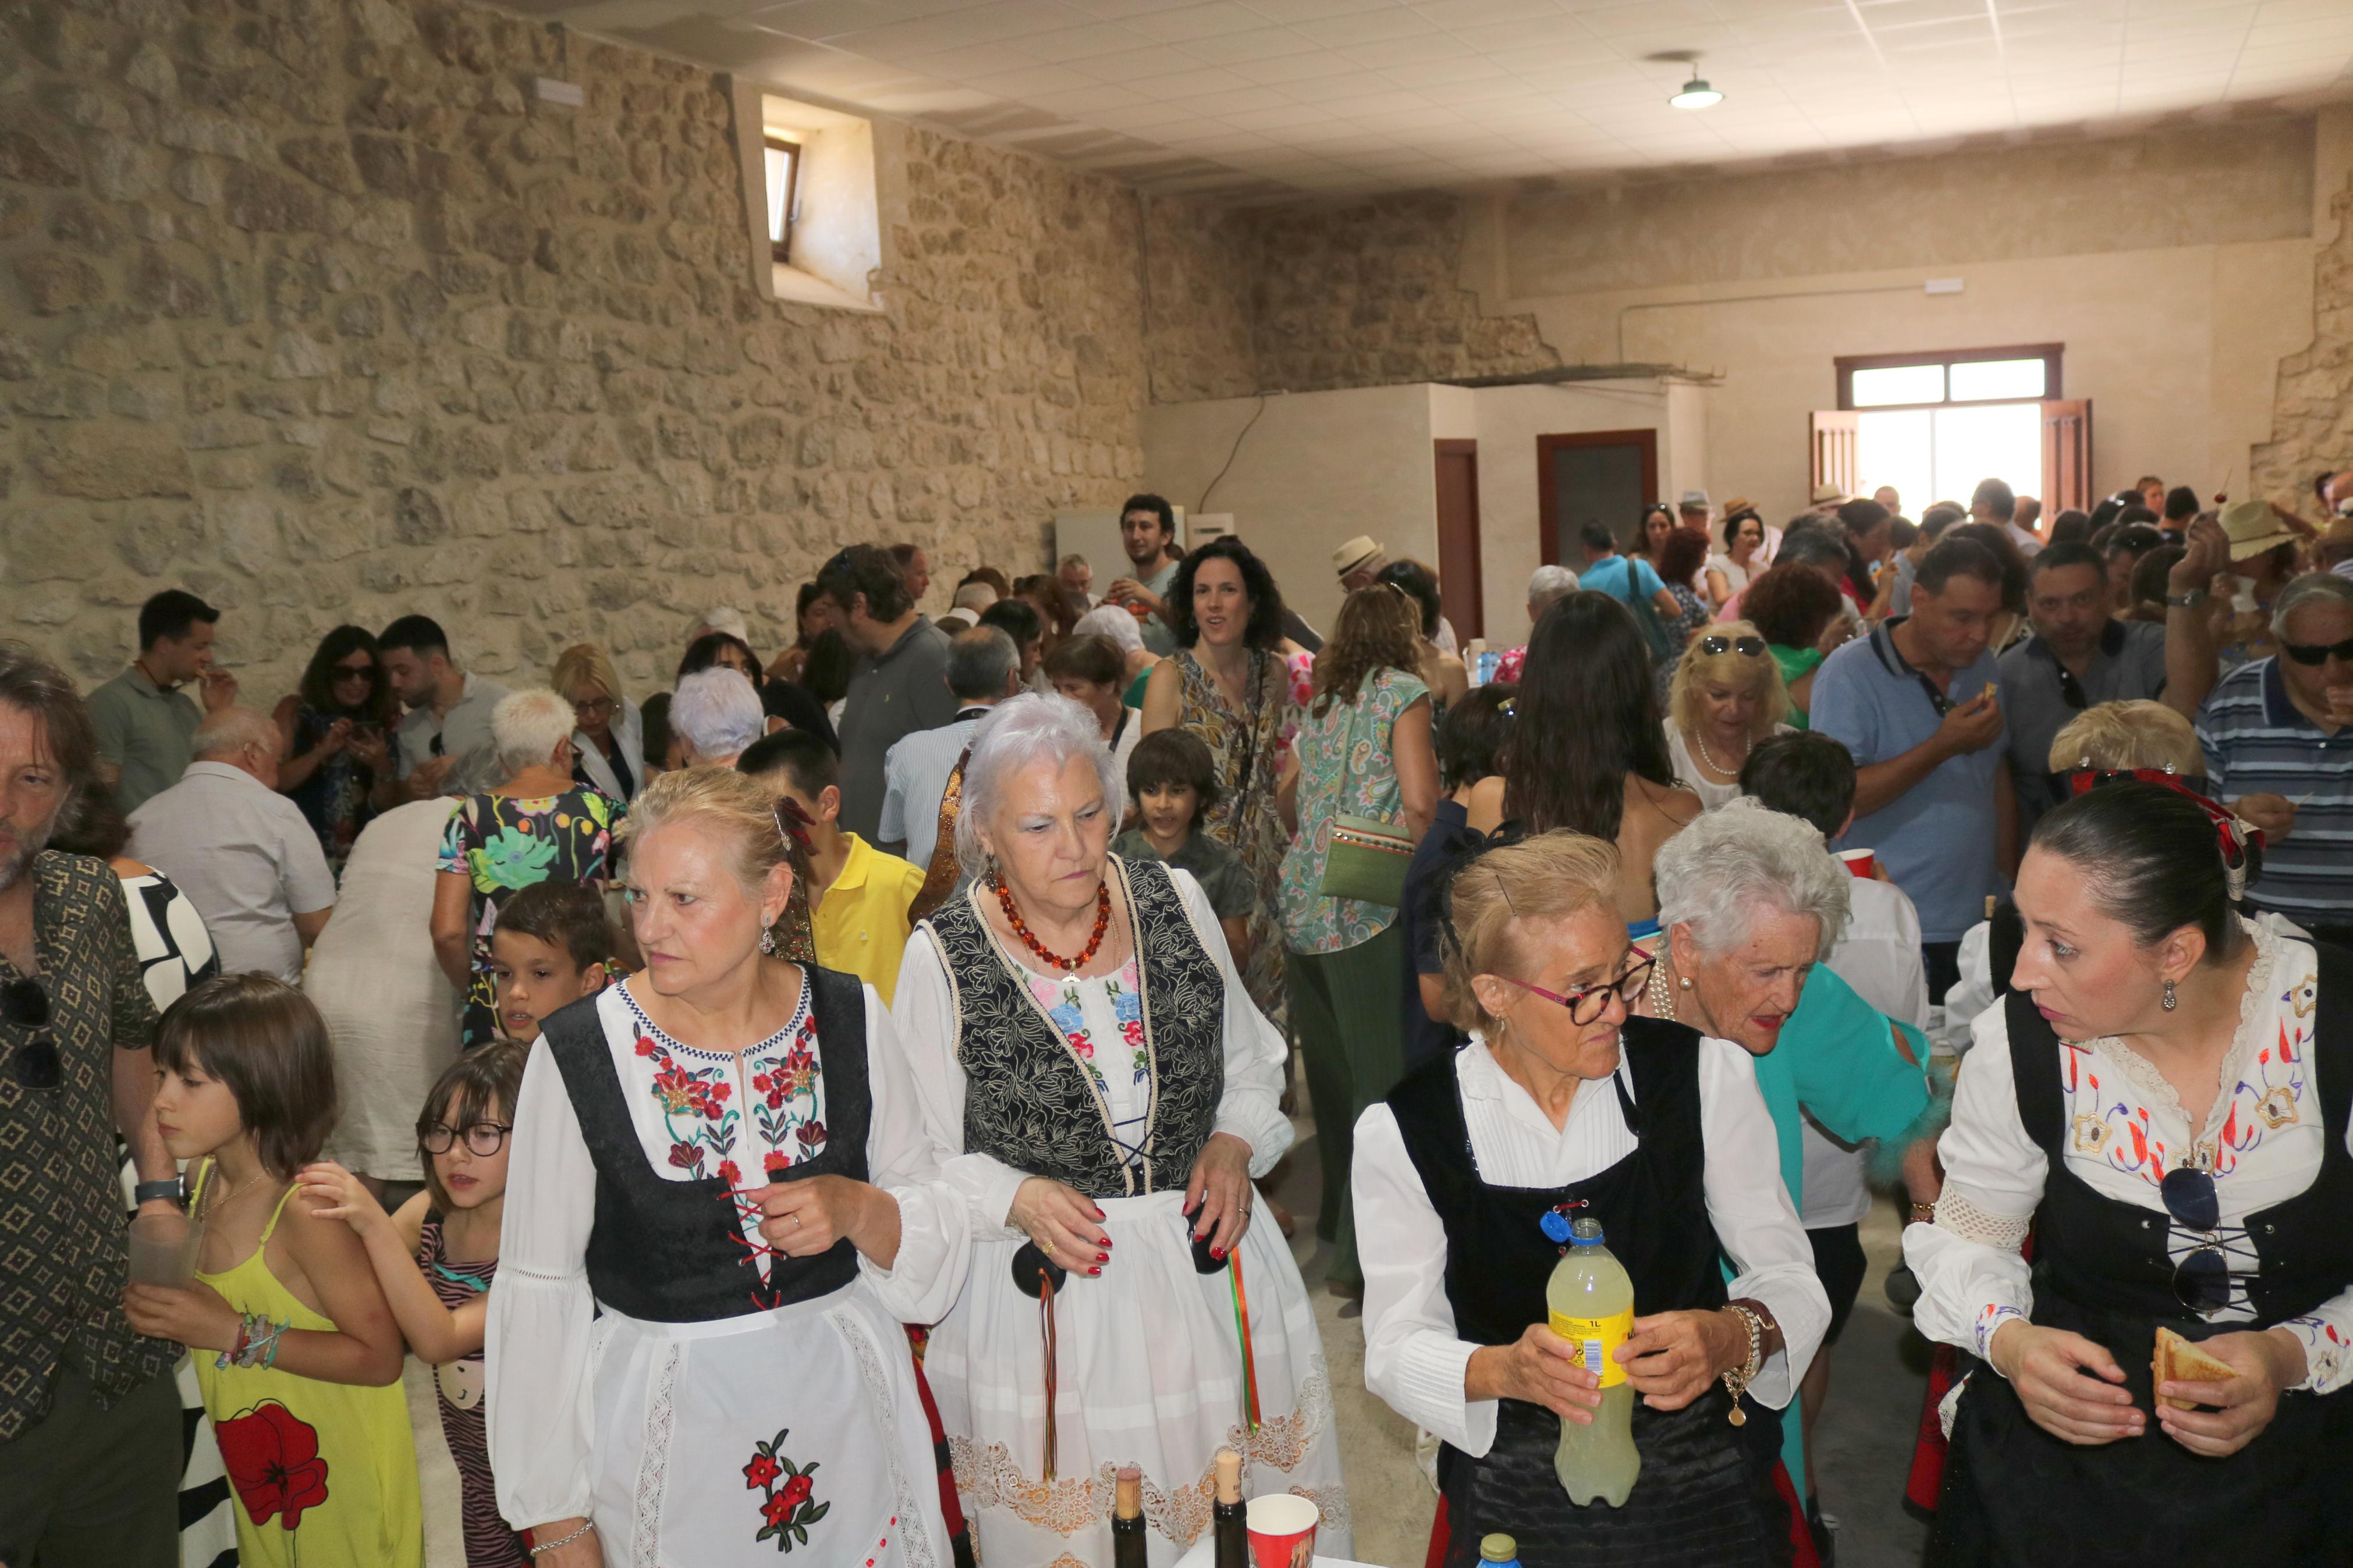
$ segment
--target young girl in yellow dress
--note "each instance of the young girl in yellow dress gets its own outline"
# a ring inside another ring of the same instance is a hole
[[[318,1011],[301,992],[259,973],[224,974],[193,988],[164,1014],[155,1040],[156,1117],[173,1155],[194,1162],[192,1209],[203,1221],[194,1282],[183,1288],[132,1284],[124,1300],[134,1329],[188,1345],[237,1502],[240,1561],[251,1568],[422,1568],[422,1514],[411,1427],[401,1386],[403,1341],[358,1238],[340,1221],[316,1218],[292,1198],[296,1173],[317,1156],[336,1113],[330,1038]]]

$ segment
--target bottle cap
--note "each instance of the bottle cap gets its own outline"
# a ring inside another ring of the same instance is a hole
[[[1604,1240],[1603,1227],[1598,1220],[1581,1216],[1571,1224],[1569,1244],[1577,1247],[1601,1246]]]
[[[1219,1503],[1230,1506],[1241,1501],[1240,1480],[1242,1463],[1241,1457],[1230,1448],[1219,1448],[1215,1457],[1216,1497]]]
[[[1132,1519],[1141,1516],[1141,1468],[1132,1465],[1119,1468],[1115,1474],[1115,1516],[1121,1519]]]
[[[1484,1563],[1506,1563],[1515,1562],[1517,1555],[1516,1540],[1509,1534],[1494,1533],[1482,1537],[1480,1545],[1480,1560]]]
[[[1547,1239],[1557,1245],[1567,1243],[1570,1239],[1571,1228],[1567,1217],[1556,1210],[1548,1210],[1541,1217],[1539,1223],[1540,1228]]]

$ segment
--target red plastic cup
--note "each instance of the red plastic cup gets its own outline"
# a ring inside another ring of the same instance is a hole
[[[1845,849],[1836,853],[1854,878],[1868,879],[1874,878],[1876,873],[1875,851],[1869,847]]]
[[[1245,1523],[1254,1568],[1311,1568],[1321,1510],[1312,1500],[1291,1494],[1275,1494],[1253,1498],[1248,1502]]]

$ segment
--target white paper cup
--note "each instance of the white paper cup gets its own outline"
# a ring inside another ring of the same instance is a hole
[[[179,1288],[192,1284],[200,1230],[185,1215],[148,1214],[136,1216],[129,1226],[129,1279],[132,1283]]]

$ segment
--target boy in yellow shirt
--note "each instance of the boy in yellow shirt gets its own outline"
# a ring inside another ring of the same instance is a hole
[[[797,804],[808,818],[813,884],[808,890],[818,961],[822,966],[852,974],[873,986],[886,1007],[892,1002],[911,924],[907,913],[924,879],[924,870],[903,859],[879,850],[840,826],[839,760],[830,746],[815,735],[787,728],[760,739],[740,755],[735,767]]]

